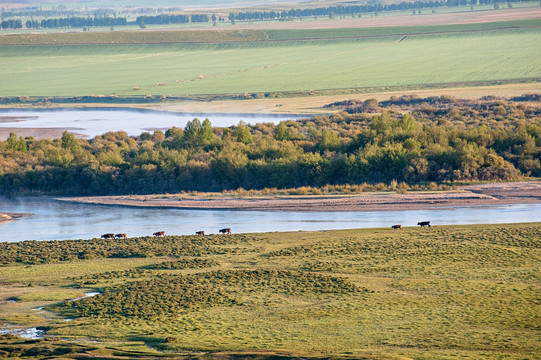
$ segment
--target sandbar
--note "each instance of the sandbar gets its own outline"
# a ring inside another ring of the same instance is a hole
[[[33,214],[29,213],[1,213],[0,211],[0,223],[5,223],[17,220],[25,216],[29,216]]]
[[[250,197],[190,195],[184,194],[136,195],[57,198],[57,200],[81,203],[120,206],[221,210],[270,211],[306,211],[310,212],[335,211],[362,211],[413,210],[473,206],[486,206],[510,204],[516,204],[541,203],[541,181],[481,184],[462,186],[456,191],[424,192],[409,192],[402,194],[394,192],[384,192],[348,195],[288,196],[254,196]]]

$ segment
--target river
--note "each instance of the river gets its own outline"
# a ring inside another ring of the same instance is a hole
[[[401,224],[405,226],[414,226],[420,221],[429,220],[434,225],[493,223],[533,222],[541,220],[541,204],[524,204],[451,208],[422,210],[340,212],[275,212],[219,210],[191,210],[168,208],[142,208],[70,203],[58,201],[44,197],[25,197],[8,199],[0,198],[0,212],[34,213],[17,221],[0,224],[0,241],[9,242],[28,240],[46,240],[89,239],[97,237],[104,233],[127,233],[129,237],[150,235],[154,232],[161,231],[171,235],[180,235],[193,234],[201,229],[208,233],[216,233],[220,228],[229,227],[235,233],[287,231],[309,231],[356,228],[389,227],[394,224]]]
[[[249,124],[264,123],[278,123],[284,120],[300,118],[298,115],[268,114],[186,113],[180,113],[160,111],[119,108],[114,109],[97,109],[93,109],[15,110],[0,110],[0,127],[17,128],[61,128],[91,137],[110,131],[126,131],[129,136],[139,135],[145,131],[152,131],[156,129],[168,129],[174,126],[184,128],[188,121],[198,118],[202,121],[208,117],[214,127],[223,127],[236,125],[241,121]]]

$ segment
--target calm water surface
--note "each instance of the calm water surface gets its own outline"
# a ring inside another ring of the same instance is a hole
[[[138,208],[67,203],[47,198],[29,198],[7,199],[0,198],[0,212],[34,213],[34,215],[8,223],[0,224],[0,241],[87,239],[98,237],[104,233],[126,233],[130,236],[139,236],[150,235],[154,232],[163,230],[168,234],[193,234],[200,229],[208,233],[216,233],[220,228],[230,227],[234,233],[286,231],[308,231],[355,228],[388,227],[394,224],[401,224],[405,226],[414,226],[420,221],[429,220],[434,225],[526,222],[541,221],[541,204],[526,204],[480,207],[470,207],[428,210],[349,212],[278,212],[211,210],[191,210],[155,208]]]
[[[68,109],[64,110],[0,110],[0,120],[4,117],[22,117],[18,121],[10,122],[0,122],[0,127],[37,128],[68,128],[72,131],[92,137],[103,134],[109,131],[125,131],[131,136],[140,134],[145,131],[152,131],[156,129],[167,129],[175,126],[183,129],[188,122],[197,117],[202,121],[206,118],[210,120],[213,126],[220,127],[235,125],[242,121],[249,124],[264,123],[278,123],[284,120],[300,118],[296,115],[248,114],[230,114],[222,113],[218,114],[206,113],[180,113],[146,110],[117,109],[95,110],[97,109],[79,110]]]

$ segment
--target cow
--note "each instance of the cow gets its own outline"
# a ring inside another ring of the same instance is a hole
[[[118,233],[120,234],[116,234],[115,237],[116,238],[127,238],[127,234],[125,233]]]
[[[225,229],[221,229],[220,228],[219,233],[226,234],[231,234],[231,229],[229,228],[223,228]]]
[[[398,229],[402,229],[402,225],[398,224],[399,225],[394,225],[393,224],[392,229],[396,230]]]
[[[165,232],[164,231],[161,231],[153,233],[154,234],[152,235],[156,237],[165,236]]]
[[[109,233],[101,235],[101,238],[106,239],[113,239],[115,236],[116,235],[112,233]]]
[[[205,235],[204,231],[198,231],[194,234],[199,235]]]
[[[423,222],[418,222],[417,226],[418,225],[422,227],[426,227],[425,226],[431,227],[430,222],[431,221],[421,221]]]

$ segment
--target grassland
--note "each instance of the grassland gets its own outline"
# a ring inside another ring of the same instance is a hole
[[[266,97],[297,96],[302,93],[349,92],[353,89],[389,89],[484,85],[507,83],[538,82],[541,77],[541,50],[535,46],[541,39],[539,20],[530,20],[518,27],[519,22],[512,22],[508,26],[489,24],[473,24],[460,33],[454,26],[368,29],[343,29],[330,31],[329,35],[313,30],[273,31],[241,31],[212,36],[205,40],[205,32],[195,32],[195,43],[186,44],[186,32],[174,32],[164,35],[164,43],[177,37],[178,44],[116,44],[114,39],[108,44],[99,44],[100,37],[117,35],[93,35],[87,38],[91,44],[79,45],[1,46],[0,62],[2,81],[0,85],[0,96],[11,97],[30,96],[49,97],[60,96],[109,95],[143,98],[147,95],[163,96],[198,96],[209,97],[235,94]],[[142,42],[159,42],[160,32],[133,33]],[[73,35],[81,42],[80,34],[55,35],[58,42]]]
[[[540,351],[539,342],[541,259],[541,223],[503,225],[447,226],[428,229],[406,228],[401,231],[372,229],[319,232],[276,233],[202,237],[195,236],[118,240],[119,251],[130,242],[137,242],[132,255],[120,259],[110,241],[102,240],[51,243],[49,247],[34,242],[2,244],[6,264],[0,267],[0,300],[15,299],[19,302],[0,303],[0,320],[26,326],[46,326],[50,339],[32,343],[0,337],[0,352],[24,354],[28,351],[64,352],[68,358],[84,351],[87,357],[111,355],[170,356],[200,357],[203,350],[209,358],[224,356],[229,358],[289,356],[385,359],[538,359]],[[91,290],[99,290],[101,295],[71,302],[57,301]],[[35,257],[16,260],[22,245],[28,253],[36,245]],[[63,257],[52,257],[49,253],[62,253]],[[60,343],[55,337],[72,340]],[[45,305],[47,310],[31,310]],[[65,317],[75,318],[70,322],[62,321]]]

